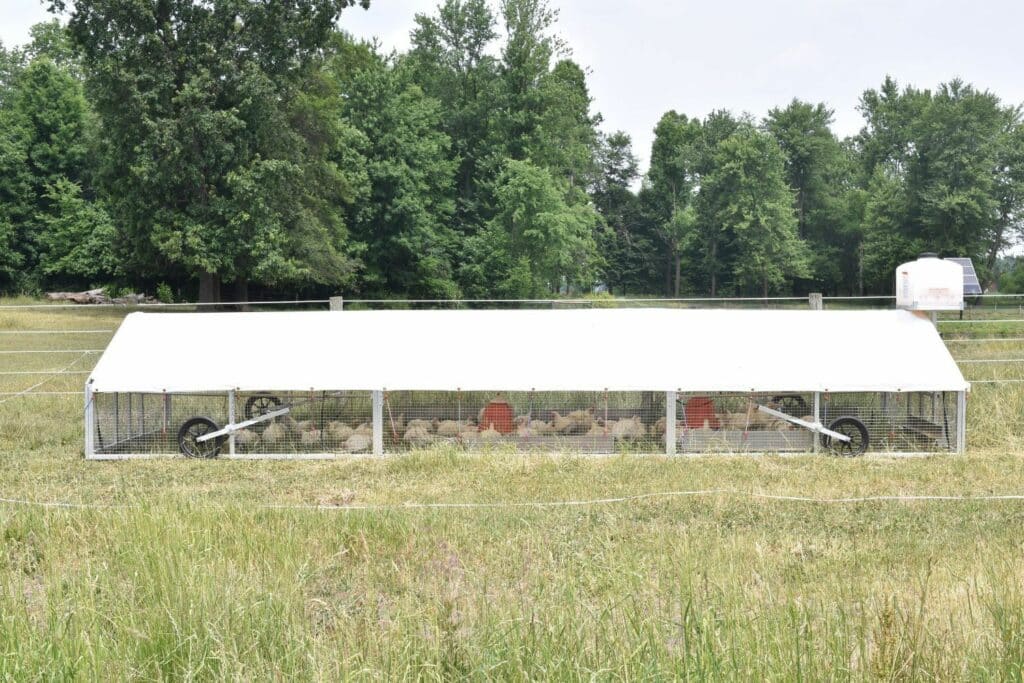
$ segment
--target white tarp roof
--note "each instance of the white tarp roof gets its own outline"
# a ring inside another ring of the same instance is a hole
[[[246,390],[569,390],[592,391],[675,390],[705,392],[802,391],[960,391],[969,387],[931,322],[901,310],[869,311],[702,310],[639,308],[567,310],[449,310],[221,313],[132,313],[126,317],[89,378],[99,392],[152,392]]]

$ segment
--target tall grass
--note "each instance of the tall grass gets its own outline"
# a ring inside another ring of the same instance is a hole
[[[82,461],[79,398],[34,398],[0,404],[0,498],[113,505],[109,508],[64,509],[0,503],[0,679],[445,679],[1020,680],[1024,675],[1024,566],[1020,529],[1024,503],[1009,501],[825,504],[772,501],[722,494],[640,500],[622,504],[462,509],[408,509],[404,502],[526,502],[603,498],[646,492],[712,489],[837,497],[883,494],[1024,493],[1024,459],[1019,457],[1024,390],[1018,385],[977,385],[969,401],[969,453],[922,458],[734,457],[673,458],[623,455],[607,458],[523,456],[498,450],[478,456],[442,449],[389,458],[314,462],[201,462],[181,460],[98,463]],[[118,312],[67,309],[0,315],[0,329],[84,328],[116,325]],[[54,348],[91,348],[89,339],[44,338]],[[53,359],[3,359],[13,367],[55,367]],[[377,510],[316,510],[315,505],[389,505]],[[78,391],[79,379],[56,378],[50,387]],[[1021,350],[963,349],[966,358]],[[4,378],[5,390],[18,390],[31,382]],[[0,336],[0,349],[25,342]]]

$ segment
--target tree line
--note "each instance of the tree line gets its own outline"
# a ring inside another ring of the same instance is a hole
[[[38,24],[24,47],[0,48],[0,289],[13,293],[110,284],[207,301],[273,296],[342,294],[386,298],[541,297],[606,289],[616,294],[682,296],[891,293],[894,266],[924,250],[973,258],[982,280],[993,281],[1007,267],[1006,287],[1024,283],[1017,264],[1000,258],[1021,236],[1024,198],[1024,131],[1020,108],[958,79],[925,91],[888,78],[859,98],[864,127],[854,137],[837,138],[828,105],[795,100],[772,110],[762,120],[721,109],[702,118],[668,110],[656,125],[648,170],[642,174],[628,134],[604,131],[587,86],[587,74],[557,34],[557,13],[543,0],[444,0],[432,14],[415,15],[409,51],[389,54],[336,28],[355,0],[238,0],[126,2],[122,0],[55,0],[56,11],[69,10],[69,21]]]

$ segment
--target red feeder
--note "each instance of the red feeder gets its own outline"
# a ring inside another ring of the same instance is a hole
[[[480,424],[480,428],[484,430],[491,426],[496,431],[503,434],[508,434],[513,432],[515,428],[514,421],[514,413],[510,405],[504,399],[496,399],[488,403],[481,416]]]
[[[698,396],[690,398],[686,403],[685,408],[685,421],[687,428],[694,429],[698,429],[703,428],[706,421],[709,428],[714,429],[719,429],[721,424],[715,412],[714,404],[711,398],[707,397]]]

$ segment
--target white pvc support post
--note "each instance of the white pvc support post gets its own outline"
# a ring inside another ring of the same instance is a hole
[[[821,423],[820,404],[820,392],[814,392],[813,397],[813,418],[815,423]],[[819,449],[819,438],[817,434],[813,434],[812,443],[812,452],[817,453]]]
[[[666,455],[676,455],[676,409],[677,395],[675,391],[666,391],[665,438]]]
[[[965,453],[966,447],[966,391],[961,391],[957,393],[957,439],[956,452],[960,454]]]
[[[344,298],[341,296],[333,296],[329,298],[329,311],[342,311],[343,309]]]
[[[95,455],[95,413],[94,398],[95,394],[90,381],[85,386],[85,402],[84,417],[85,439],[85,459],[93,459]]]
[[[233,389],[228,391],[228,423],[234,426],[235,420],[235,392]],[[235,456],[235,431],[231,431],[228,436],[229,454],[230,458]]]
[[[384,452],[383,445],[383,414],[384,392],[380,390],[372,391],[372,451],[374,455],[382,456]]]
[[[810,293],[808,296],[808,300],[809,306],[811,310],[823,310],[823,297],[822,293]]]

